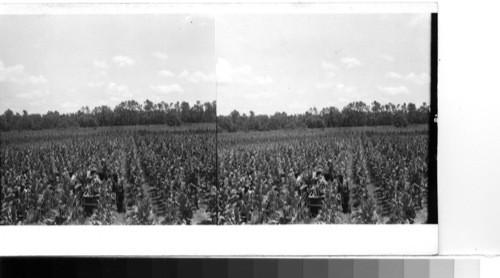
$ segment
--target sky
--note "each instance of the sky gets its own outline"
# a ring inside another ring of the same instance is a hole
[[[187,101],[191,104],[199,100],[203,102],[215,100],[215,19],[209,16],[167,15],[28,15],[13,16],[0,15],[0,110],[2,114],[8,108],[16,112],[45,113],[49,110],[63,112],[75,112],[83,106],[93,107],[107,105],[113,108],[122,101],[133,99],[142,102],[149,99],[155,102],[163,101],[170,102]]]
[[[9,108],[15,112],[44,113],[56,110],[63,113],[74,112],[84,106],[94,107],[106,104],[113,108],[122,101],[134,99],[142,103],[146,100],[172,102],[182,101],[195,102],[217,101],[217,113],[224,116],[236,109],[242,113],[273,114],[278,111],[291,114],[302,113],[313,107],[337,106],[340,110],[351,101],[363,101],[368,104],[375,100],[384,104],[390,102],[397,104],[412,102],[418,105],[430,100],[430,14],[302,14],[202,15],[160,14],[149,15],[0,15],[0,114]]]
[[[221,115],[228,115],[234,109],[246,113],[253,111],[257,114],[273,114],[278,111],[291,114],[302,113],[313,107],[321,108],[331,106],[341,109],[351,101],[363,101],[369,105],[375,100],[384,104],[390,102],[397,104],[412,102],[418,105],[430,101],[430,14],[424,14],[329,14],[308,14],[284,15],[228,15],[216,17],[217,91],[217,112]]]

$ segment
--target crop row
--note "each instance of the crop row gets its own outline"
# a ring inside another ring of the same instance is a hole
[[[1,143],[1,167],[0,224],[244,224],[337,223],[422,223],[426,221],[427,191],[428,134],[426,130],[343,129],[303,130],[216,134],[209,130],[169,130],[129,128],[87,132],[19,133],[19,140],[9,136]]]

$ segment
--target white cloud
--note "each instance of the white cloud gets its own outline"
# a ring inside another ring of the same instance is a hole
[[[126,94],[122,94],[119,96],[114,96],[110,98],[110,101],[115,103],[125,101],[130,99],[133,98],[133,94],[131,93],[124,93]]]
[[[23,93],[22,93],[15,95],[19,98],[28,99],[35,99],[33,98],[40,99],[46,97],[50,95],[50,92],[46,90],[45,91],[39,90],[32,90],[34,91]]]
[[[87,86],[91,88],[100,87],[104,86],[106,84],[103,82],[91,82],[87,83]]]
[[[395,79],[400,79],[404,77],[400,74],[395,72],[390,71],[392,72],[388,72],[385,76],[388,78]]]
[[[166,77],[173,77],[176,75],[170,71],[166,70],[161,70],[158,74],[158,75]]]
[[[131,58],[126,56],[118,55],[119,56],[115,56],[111,59],[120,67],[129,66],[131,66],[135,64],[135,61]]]
[[[342,97],[338,98],[338,101],[343,103],[347,103],[352,101],[350,100],[352,99]]]
[[[331,79],[335,77],[337,75],[333,72],[329,71],[325,73],[325,77],[329,79]]]
[[[396,59],[392,56],[387,54],[383,54],[382,56],[381,54],[381,58],[389,62],[394,62],[395,60]]]
[[[128,86],[124,85],[119,85],[113,82],[109,83],[106,87],[112,91],[118,92],[119,93],[123,93],[128,91]]]
[[[94,67],[98,68],[99,69],[107,69],[109,68],[109,64],[108,66],[107,62],[100,60],[94,60],[93,63]]]
[[[162,60],[164,60],[168,59],[168,55],[165,53],[163,53],[158,51],[154,53],[153,52],[153,56]]]
[[[196,71],[193,73],[189,73],[189,72],[185,70],[179,74],[179,78],[184,79],[190,82],[195,83],[206,82],[210,83],[216,81],[216,77],[215,74],[206,74],[200,71]]]
[[[46,83],[47,81],[47,79],[43,76],[42,75],[36,76],[30,75],[28,78],[29,83],[33,84],[37,84]]]
[[[326,70],[325,74],[326,78],[330,79],[335,77],[337,75],[333,72],[339,68],[334,64],[330,62],[322,61],[322,67]]]
[[[15,66],[6,67],[0,59],[0,83],[5,83],[28,84],[33,84],[35,85],[47,82],[47,79],[42,75],[37,76],[27,73],[24,66],[20,64],[14,65]]]
[[[273,83],[274,81],[271,77],[259,75],[254,72],[252,67],[248,65],[235,66],[231,65],[231,63],[225,59],[219,58],[217,62],[216,68],[217,76],[217,82],[224,84],[228,84],[231,83],[235,84],[258,85],[264,85]]]
[[[416,74],[412,72],[405,76],[395,72],[388,72],[386,75],[387,78],[398,79],[403,79],[407,81],[409,81],[421,86],[429,83],[430,82],[430,78],[429,74],[426,73]]]
[[[183,92],[183,89],[177,84],[174,84],[170,85],[150,85],[150,89],[154,91],[159,92],[165,94],[178,93]]]
[[[340,83],[336,85],[337,89],[337,90],[343,92],[348,93],[352,93],[356,92],[357,88],[353,86],[347,86],[341,83]]]
[[[336,65],[330,62],[322,61],[322,67],[328,70],[336,70],[339,68]]]
[[[405,80],[410,81],[418,85],[424,85],[429,83],[430,81],[430,76],[426,73],[417,74],[413,73],[409,73],[405,78]]]
[[[362,64],[357,58],[351,57],[345,57],[340,59],[340,62],[346,66],[348,68],[352,68],[357,66],[361,66]]]
[[[378,87],[379,90],[384,93],[390,95],[395,96],[397,95],[408,94],[410,93],[408,89],[404,86],[399,86],[397,87]]]
[[[62,103],[61,102],[61,107],[67,110],[76,110],[81,107],[78,103],[74,102],[71,102],[67,101]]]
[[[251,93],[243,95],[243,98],[248,99],[255,100],[262,99],[266,99],[274,97],[278,95],[277,92],[273,91],[261,91],[257,93]]]
[[[17,64],[17,65],[5,68],[4,67],[5,72],[6,72],[14,74],[20,74],[24,73],[25,67],[23,65]]]
[[[324,89],[331,88],[335,86],[334,83],[330,82],[326,82],[328,83],[317,83],[315,86],[316,89]]]
[[[40,99],[32,102],[29,102],[28,104],[33,107],[41,107],[47,104],[47,101],[44,99]]]
[[[93,62],[93,66],[98,70],[101,75],[106,75],[109,68],[109,66],[106,61],[100,60],[94,60]]]

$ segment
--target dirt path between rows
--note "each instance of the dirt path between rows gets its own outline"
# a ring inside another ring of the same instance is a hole
[[[139,204],[137,203],[142,199],[139,199],[135,190],[133,190],[130,192],[126,189],[131,188],[136,188],[136,185],[134,181],[131,181],[132,177],[128,174],[131,169],[129,169],[131,162],[138,168],[140,173],[141,183],[140,191],[143,200],[145,199],[149,199],[149,194],[148,189],[149,187],[145,181],[145,177],[140,164],[137,158],[137,148],[136,143],[132,135],[129,139],[132,146],[132,158],[128,158],[125,148],[128,146],[123,146],[120,152],[120,175],[123,180],[124,200],[125,212],[121,213],[114,211],[113,214],[116,219],[116,223],[113,224],[121,225],[126,224],[133,223],[133,219],[129,219],[128,215],[134,215],[130,213],[133,212]]]
[[[366,186],[368,194],[368,197],[374,201],[375,207],[375,212],[378,213],[377,210],[381,207],[381,203],[377,196],[376,192],[377,190],[373,182],[372,173],[370,172],[367,164],[366,151],[363,141],[360,136],[359,140],[360,148],[360,154],[362,162],[362,166],[367,178],[367,182]],[[368,143],[371,144],[371,142]]]
[[[148,200],[153,207],[153,211],[156,216],[159,216],[165,213],[165,208],[158,199],[159,198],[158,193],[156,187],[152,186],[148,183],[144,172],[141,164],[137,149],[137,142],[134,136],[133,138],[133,157],[135,157],[135,162],[140,173],[141,185],[143,193],[144,198]]]
[[[127,155],[124,150],[125,146],[122,146],[120,150],[120,179],[123,180],[124,200],[123,199],[124,212],[121,213],[116,210],[115,209],[112,213],[116,219],[113,225],[126,225],[132,221],[127,217],[128,213],[134,210],[134,206],[130,206],[128,205],[130,198],[135,198],[135,196],[128,196],[126,189],[131,187],[134,185],[130,181],[127,172],[128,163],[127,159]]]
[[[354,188],[357,186],[351,181],[355,180],[353,178],[352,168],[353,160],[353,154],[350,150],[348,153],[347,162],[347,166],[346,164],[347,169],[346,170],[349,181],[348,185],[349,187],[350,196],[349,197],[350,202],[349,203],[351,213],[349,214],[349,218],[350,216],[354,210],[353,204],[354,196]]]
[[[360,154],[363,169],[367,178],[367,182],[366,186],[370,198],[376,201],[375,194],[374,195],[375,188],[372,181],[372,177],[367,165],[365,152],[365,148],[362,140],[360,136],[359,138]]]

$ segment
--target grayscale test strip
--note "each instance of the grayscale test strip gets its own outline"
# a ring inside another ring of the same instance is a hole
[[[396,259],[290,259],[263,258],[197,259],[186,258],[174,259],[155,258],[151,259],[101,258],[88,259],[76,258],[23,258],[2,258],[0,262],[0,277],[33,277],[33,275],[56,277],[77,274],[92,277],[108,276],[133,277],[212,278],[284,278],[418,278],[480,278],[480,259],[444,259],[440,258]]]

